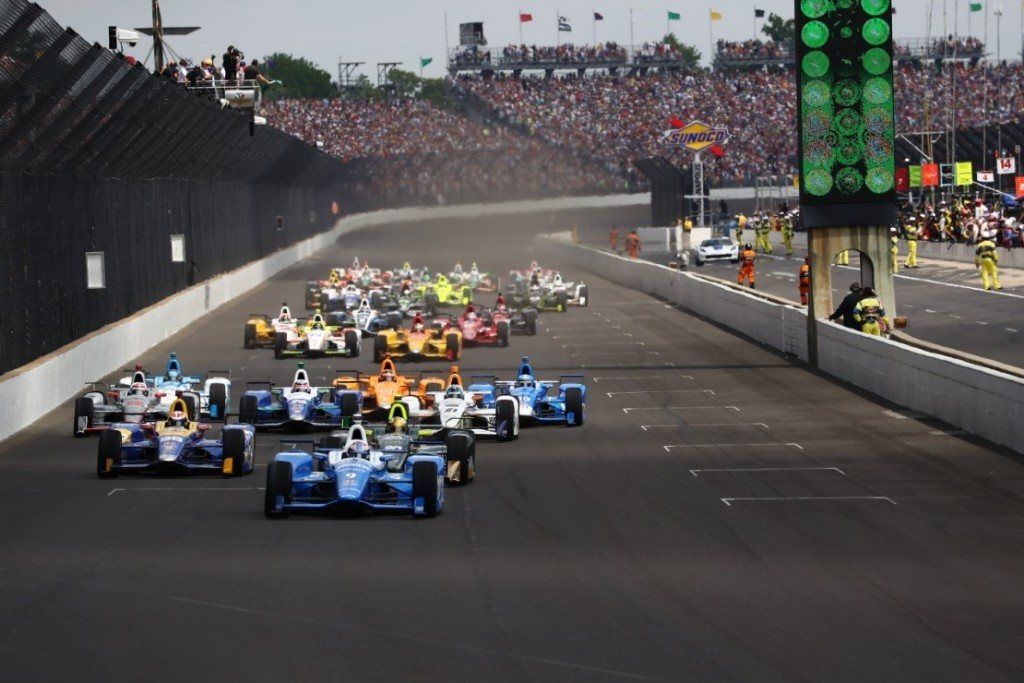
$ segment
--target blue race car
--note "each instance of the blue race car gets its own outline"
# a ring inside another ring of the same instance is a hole
[[[294,442],[289,449],[278,453],[268,467],[264,506],[267,518],[286,517],[292,511],[407,511],[418,517],[433,517],[443,509],[446,474],[446,456],[434,443],[420,451],[417,441],[408,436],[393,434],[375,439],[371,446],[372,429],[355,423],[344,437],[334,437],[335,441],[315,446],[308,441],[309,450],[300,449]]]
[[[168,408],[179,392],[182,392],[189,407],[189,417],[206,416],[215,420],[224,420],[230,399],[230,372],[225,370],[210,370],[206,377],[186,375],[176,354],[172,352],[169,357],[164,374],[152,377],[152,387],[162,399],[163,405]]]
[[[206,438],[207,426],[189,418],[185,401],[179,396],[172,404],[166,420],[150,423],[114,423],[100,435],[97,459],[97,475],[102,478],[112,478],[124,473],[145,472],[167,475],[193,473],[218,473],[228,476],[239,477],[252,472],[255,466],[254,445],[255,428],[248,424],[236,424],[224,425],[220,440]]]
[[[291,387],[275,387],[269,382],[249,382],[248,385],[262,385],[269,388],[247,390],[240,399],[239,418],[241,422],[255,425],[256,429],[267,430],[302,431],[343,428],[349,425],[353,416],[361,414],[363,397],[361,391],[340,389],[332,387],[311,387],[304,363],[299,362]]]
[[[586,387],[582,382],[583,375],[561,375],[559,380],[537,380],[528,357],[524,356],[515,381],[499,381],[493,378],[487,383],[473,383],[466,390],[482,396],[481,407],[495,409],[498,397],[506,395],[514,396],[518,400],[519,420],[524,425],[563,424],[570,426],[581,426],[585,420]]]

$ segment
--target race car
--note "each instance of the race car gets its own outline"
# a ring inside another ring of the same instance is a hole
[[[365,419],[383,418],[402,397],[409,394],[414,382],[411,378],[404,377],[398,374],[396,366],[389,354],[382,360],[379,373],[375,375],[365,375],[357,371],[338,370],[333,386],[338,389],[362,392],[362,413]]]
[[[497,291],[498,287],[492,280],[488,274],[480,272],[475,262],[471,264],[471,268],[467,271],[463,270],[461,263],[457,262],[448,277],[453,283],[466,285],[475,292],[487,293]]]
[[[564,281],[560,273],[556,272],[551,281],[545,284],[548,290],[554,294],[556,298],[561,294],[565,294],[565,300],[568,305],[575,305],[584,307],[589,305],[589,293],[587,285],[581,282],[568,282]]]
[[[208,417],[215,420],[224,420],[230,400],[231,379],[229,370],[209,370],[206,377],[185,375],[180,361],[175,353],[171,352],[163,374],[152,377],[152,384],[160,401],[162,412],[166,414],[174,397],[181,394],[192,399],[189,408],[190,417]]]
[[[515,334],[533,336],[537,334],[537,321],[539,312],[534,308],[530,306],[523,308],[514,308],[510,307],[506,304],[498,304],[493,310],[495,315],[500,314],[505,316],[509,320],[510,333]]]
[[[402,321],[402,314],[397,312],[393,313],[384,313],[373,308],[369,299],[362,298],[358,307],[352,313],[356,326],[364,337],[370,337],[375,335],[382,329],[387,328],[398,329]]]
[[[509,345],[511,330],[511,317],[506,311],[484,309],[479,312],[467,308],[467,312],[458,318],[457,323],[462,335],[464,345],[468,347],[485,345],[504,347]]]
[[[566,312],[568,305],[568,295],[566,291],[556,292],[547,286],[535,285],[515,286],[510,289],[508,300],[513,307],[524,309],[532,309],[539,312]]]
[[[494,438],[500,441],[511,441],[519,436],[520,423],[517,399],[508,395],[494,396],[491,388],[484,385],[474,385],[464,388],[460,380],[451,381],[443,393],[435,396],[434,401],[437,411],[437,419],[440,427],[464,429],[470,431],[477,437]],[[453,368],[453,376],[458,377],[457,368]],[[408,398],[402,398],[403,402],[411,403]],[[424,426],[431,423],[423,421]]]
[[[185,401],[179,397],[173,401],[166,419],[152,423],[116,423],[100,435],[97,454],[97,475],[102,478],[113,478],[120,474],[145,472],[164,475],[194,473],[215,473],[238,477],[253,472],[255,464],[254,448],[255,430],[250,424],[230,424],[223,427],[221,439],[210,439],[205,436],[209,425],[201,424],[188,416]]]
[[[398,330],[386,329],[377,334],[374,340],[374,360],[381,363],[388,354],[396,360],[414,360],[441,359],[452,361],[460,358],[462,347],[462,332],[435,321],[428,327],[419,316],[413,319],[412,328]]]
[[[482,397],[481,404],[486,407],[492,407],[499,398],[506,396],[514,397],[517,402],[519,419],[526,425],[563,424],[570,426],[581,426],[585,421],[586,386],[580,381],[583,375],[562,375],[559,380],[537,380],[528,357],[523,356],[515,381],[492,381],[486,384],[474,384],[468,388]]]
[[[292,316],[289,306],[284,302],[276,318],[261,314],[251,314],[245,324],[244,337],[244,348],[249,349],[261,347],[273,347],[278,333],[285,333],[291,338],[298,337],[298,327],[303,322]]]
[[[249,382],[249,386],[263,386],[267,388],[247,390],[241,398],[239,408],[239,420],[262,430],[306,431],[324,429],[333,429],[348,426],[353,416],[360,415],[362,396],[361,391],[337,390],[332,387],[312,387],[304,364],[299,363],[292,384],[286,387],[275,387],[271,382]]]
[[[74,411],[73,434],[77,437],[85,436],[92,433],[106,431],[111,423],[131,423],[136,424],[165,417],[166,413],[161,405],[161,399],[140,366],[136,366],[132,376],[123,378],[116,385],[107,385],[101,382],[91,382],[86,385],[90,388],[75,401]],[[197,397],[190,396],[183,400],[191,403],[190,414],[195,416]]]
[[[353,327],[341,327],[328,325],[323,315],[317,312],[306,325],[298,328],[295,338],[284,332],[277,332],[274,348],[274,357],[278,359],[288,357],[308,357],[340,356],[359,357],[361,332]]]
[[[444,274],[439,274],[435,280],[423,282],[417,287],[417,292],[421,294],[427,303],[429,309],[432,303],[441,306],[465,306],[473,300],[473,290],[467,285],[453,284]]]
[[[415,440],[397,434],[402,439],[384,439],[360,423],[351,427],[340,443],[317,446],[310,441],[306,450],[296,443],[276,455],[268,467],[263,511],[268,518],[287,517],[291,511],[404,511],[418,517],[432,517],[443,510],[446,473],[446,456],[429,449],[421,452]]]

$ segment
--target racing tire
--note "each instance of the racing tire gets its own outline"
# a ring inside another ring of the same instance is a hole
[[[705,261],[699,258],[695,259],[695,265],[699,267],[701,267],[705,265]]]
[[[268,464],[264,501],[264,513],[267,518],[288,518],[288,509],[280,509],[279,505],[291,503],[292,473],[292,463],[285,461],[273,461]]]
[[[360,354],[360,336],[357,330],[345,330],[344,335],[345,346],[351,358],[357,358]]]
[[[462,486],[468,485],[472,480],[474,473],[475,465],[474,461],[475,457],[472,446],[473,442],[473,433],[461,430],[449,432],[446,439],[446,455],[448,462],[458,462],[458,480],[457,485]]]
[[[439,300],[437,294],[429,291],[425,296],[425,308],[427,313],[431,316],[435,315],[439,304]]]
[[[101,432],[97,450],[97,475],[101,478],[113,478],[118,477],[116,467],[121,461],[122,433],[116,430],[109,430]]]
[[[587,285],[581,285],[578,291],[578,297],[579,305],[586,308],[589,304],[589,293]]]
[[[388,351],[388,342],[386,337],[378,334],[374,339],[374,362],[379,363],[383,361]]]
[[[240,400],[239,409],[239,423],[255,425],[258,409],[258,401],[256,396],[248,395],[243,395]]]
[[[283,352],[287,347],[288,342],[287,339],[287,333],[283,332],[278,332],[275,334],[274,353],[274,358],[279,359],[283,358]]]
[[[580,426],[584,423],[585,417],[584,412],[583,391],[578,387],[570,387],[565,390],[565,399],[566,421],[567,426]]]
[[[343,417],[351,417],[357,415],[360,409],[357,394],[353,393],[346,393],[341,395],[339,404],[340,410],[340,415]]]
[[[253,323],[248,323],[245,325],[244,336],[244,343],[243,345],[245,349],[252,349],[256,347],[256,342],[257,334],[256,325]]]
[[[515,426],[518,410],[518,402],[515,397],[507,396],[501,396],[496,400],[495,407],[495,432],[497,441],[512,441],[517,437]]]
[[[459,360],[460,356],[460,350],[459,335],[452,333],[446,334],[446,357],[448,361],[452,361]]]
[[[556,311],[561,313],[566,311],[567,305],[567,298],[565,292],[558,292],[555,299],[556,303]]]
[[[730,259],[731,263],[736,264],[737,264],[741,261],[740,260],[737,256],[737,258],[732,258]]]
[[[535,336],[537,333],[537,312],[533,312],[529,314],[524,314],[525,324],[525,331],[528,336]]]
[[[218,383],[210,385],[208,403],[208,408],[211,419],[226,420],[227,404],[227,391],[225,385]]]
[[[498,342],[498,346],[505,347],[509,346],[510,334],[510,324],[506,321],[501,321],[497,323],[496,329]]]
[[[83,437],[89,433],[85,430],[92,426],[94,406],[92,399],[84,396],[77,399],[75,403],[73,429],[73,435],[76,437]]]
[[[393,312],[388,314],[388,325],[392,330],[397,331],[401,328],[402,320],[402,314],[399,312]]]
[[[224,432],[222,437],[223,443],[223,458],[222,471],[225,476],[237,478],[242,477],[245,473],[246,448],[244,431],[240,429],[232,429]]]
[[[198,411],[196,398],[194,395],[186,394],[181,397],[186,407],[186,413],[189,421],[198,421]]]
[[[430,462],[415,462],[413,466],[412,498],[414,503],[417,498],[423,498],[423,517],[434,517],[437,513],[438,485],[438,477],[436,466]]]

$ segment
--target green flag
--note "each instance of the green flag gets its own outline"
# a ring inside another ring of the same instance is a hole
[[[676,20],[681,20],[681,14],[677,12],[669,11],[667,13],[667,18],[669,21]]]
[[[983,7],[983,3],[977,2],[978,3],[972,2],[969,6],[971,12],[977,12],[982,11]]]
[[[920,165],[918,165],[909,167],[909,187],[922,187],[922,170]]]
[[[421,64],[421,68],[425,67],[431,63],[432,63],[433,59],[432,57],[421,57],[420,60]]]

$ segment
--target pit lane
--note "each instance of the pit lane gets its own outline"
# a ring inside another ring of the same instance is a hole
[[[0,445],[0,511],[5,521],[0,553],[0,656],[7,680],[319,678],[486,680],[632,680],[841,678],[925,680],[1014,679],[1024,674],[1024,598],[1018,588],[1024,557],[1024,465],[1019,458],[849,389],[763,348],[639,293],[588,275],[592,306],[543,316],[538,337],[514,337],[509,349],[470,349],[460,364],[463,374],[496,372],[507,378],[525,354],[545,377],[584,370],[588,377],[588,422],[582,429],[532,428],[513,445],[481,444],[476,483],[449,491],[443,515],[419,522],[402,517],[263,519],[261,507],[264,467],[243,480],[124,478],[102,482],[93,475],[96,440],[72,439],[70,404]],[[245,315],[301,300],[304,281],[358,255],[378,266],[412,260],[436,269],[476,260],[482,269],[500,273],[529,263],[533,233],[576,221],[615,220],[605,213],[427,222],[361,232],[284,273],[144,355],[139,362],[154,369],[176,350],[188,372],[225,367],[235,378],[234,405],[244,380],[290,381],[295,364],[240,347]],[[329,381],[338,367],[373,368],[366,358],[308,361],[313,381]],[[266,465],[278,437],[259,435],[258,462]]]

